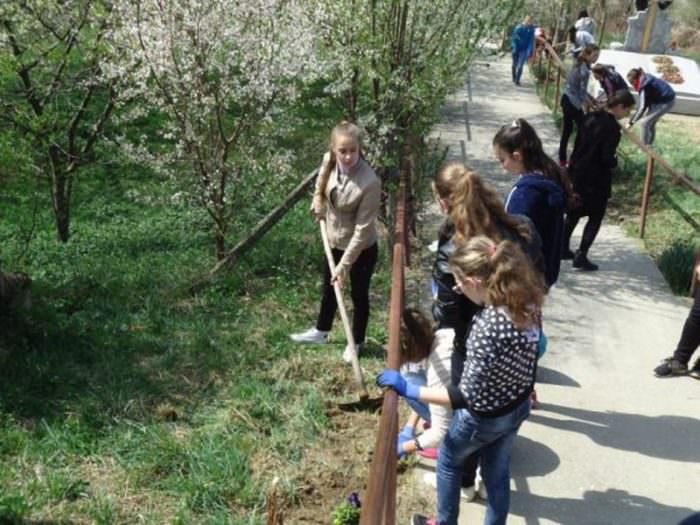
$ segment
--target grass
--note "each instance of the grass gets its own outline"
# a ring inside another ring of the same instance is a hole
[[[677,294],[687,294],[695,255],[700,248],[697,228],[683,216],[700,225],[700,199],[690,190],[673,182],[669,174],[657,165],[645,230],[645,246],[658,265],[672,290]],[[612,197],[610,203],[611,215],[615,214],[623,220],[630,235],[640,236],[639,210],[646,169],[646,155],[624,137],[618,150],[619,167],[613,181]],[[686,131],[668,116],[661,120],[657,127],[657,138],[653,148],[676,169],[700,184],[700,159],[698,137],[692,128]],[[558,102],[555,98],[555,87],[553,78],[546,93],[542,84],[538,84],[538,91],[543,102],[552,110]],[[546,61],[542,67],[532,66],[532,74],[541,81],[546,77]],[[553,117],[557,126],[561,126],[561,110]]]
[[[289,494],[295,494],[306,452],[329,428],[328,403],[353,396],[354,384],[350,370],[340,362],[340,344],[324,350],[291,345],[287,334],[311,324],[318,308],[322,255],[316,224],[308,216],[306,200],[298,205],[228,274],[194,297],[186,292],[193,279],[213,264],[209,220],[202,211],[186,201],[171,201],[174,185],[136,166],[113,169],[108,179],[99,165],[81,177],[74,198],[72,239],[64,245],[56,243],[48,197],[39,191],[34,240],[26,248],[24,241],[32,227],[34,203],[31,180],[20,176],[6,177],[0,186],[3,219],[0,224],[3,270],[25,270],[34,279],[32,310],[0,317],[0,523],[26,523],[44,520],[60,523],[115,523],[250,524],[265,523],[265,493],[273,476],[281,477]],[[335,111],[313,107],[326,115],[312,115],[319,127],[304,127],[305,140],[323,146]],[[376,304],[385,304],[389,269],[383,249],[373,287]],[[368,336],[380,344],[384,342],[385,311],[375,307]],[[321,156],[314,151],[298,159],[300,178],[313,169]],[[362,361],[370,371],[380,366],[380,356]],[[281,184],[272,195],[281,199],[289,189]],[[344,339],[338,322],[333,336],[339,343]],[[262,208],[245,220],[249,225],[266,210]]]

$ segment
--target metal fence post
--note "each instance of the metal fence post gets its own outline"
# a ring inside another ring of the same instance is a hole
[[[647,160],[646,174],[643,191],[640,215],[640,238],[644,238],[646,218],[648,209],[654,167],[654,158],[648,155]]]

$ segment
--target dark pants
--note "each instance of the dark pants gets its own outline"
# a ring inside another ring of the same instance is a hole
[[[564,245],[565,249],[570,246],[570,239],[575,228],[580,218],[587,216],[588,220],[584,228],[579,249],[582,254],[587,254],[597,235],[602,223],[607,207],[607,198],[591,199],[591,202],[586,202],[580,207],[566,213]]]
[[[581,125],[584,115],[583,111],[575,107],[571,102],[566,94],[563,94],[561,100],[562,114],[563,118],[562,125],[562,132],[559,150],[559,159],[563,164],[567,159],[567,150],[570,137],[573,132],[574,123],[576,122],[577,130],[580,130]]]
[[[455,345],[451,357],[451,380],[453,385],[458,386],[460,383],[466,358],[465,347],[466,335],[455,340]],[[461,486],[467,488],[475,485],[476,473],[479,462],[480,452],[476,451],[465,458],[463,465],[461,481]]]
[[[700,290],[696,290],[695,299],[688,316],[684,324],[680,340],[674,353],[674,357],[679,361],[687,365],[700,344]]]
[[[369,316],[369,289],[370,283],[378,257],[378,248],[376,243],[361,252],[359,256],[350,269],[351,296],[353,305],[353,322],[352,331],[356,344],[364,343]],[[335,293],[330,281],[331,277],[330,269],[326,260],[324,268],[322,301],[316,327],[319,331],[330,331],[337,308]],[[334,248],[332,252],[335,264],[339,262],[344,252]]]

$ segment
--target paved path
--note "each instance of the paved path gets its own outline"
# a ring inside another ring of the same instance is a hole
[[[564,262],[559,282],[551,291],[545,310],[544,325],[549,338],[549,350],[540,363],[538,392],[542,405],[523,426],[513,452],[510,525],[583,524],[673,525],[700,508],[700,382],[689,377],[661,380],[652,375],[654,365],[673,350],[691,302],[674,296],[638,240],[627,237],[618,226],[605,223],[591,251],[591,258],[600,264],[600,272],[587,273],[573,271],[569,262]],[[506,59],[472,67],[471,86],[458,92],[445,107],[443,122],[434,131],[450,148],[450,158],[462,158],[461,140],[465,141],[467,162],[505,193],[513,179],[503,172],[492,155],[491,140],[499,126],[522,116],[534,125],[550,154],[556,151],[559,136],[548,111],[535,94],[532,77],[526,76],[520,89],[510,83],[510,62]],[[484,505],[479,503],[463,503],[459,524],[477,524],[483,521]],[[439,217],[434,207],[423,212],[421,235],[434,240]],[[463,102],[468,103],[471,141],[467,141]],[[433,254],[422,254],[423,264],[429,266]],[[572,241],[578,241],[581,224]]]

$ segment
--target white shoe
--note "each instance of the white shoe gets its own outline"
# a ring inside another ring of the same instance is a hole
[[[354,349],[349,343],[345,348],[344,353],[343,351],[342,357],[343,361],[348,364],[353,364],[353,356],[356,355],[359,359],[359,345],[355,345]]]
[[[486,501],[488,499],[488,495],[487,491],[486,486],[480,474],[480,471],[478,471],[476,476],[475,483],[476,491],[478,495],[481,499]]]
[[[434,253],[438,251],[439,245],[439,244],[438,240],[434,240],[428,247],[428,249],[429,251]]]
[[[464,487],[460,489],[460,494],[461,498],[468,502],[473,502],[476,496],[476,491],[473,485],[472,487],[464,488]],[[434,488],[437,488],[437,482],[436,473],[432,472],[428,472],[423,475],[423,481],[427,484]]]
[[[329,332],[325,331],[320,331],[314,327],[302,332],[289,335],[292,340],[299,343],[318,344],[327,343],[329,340]]]

